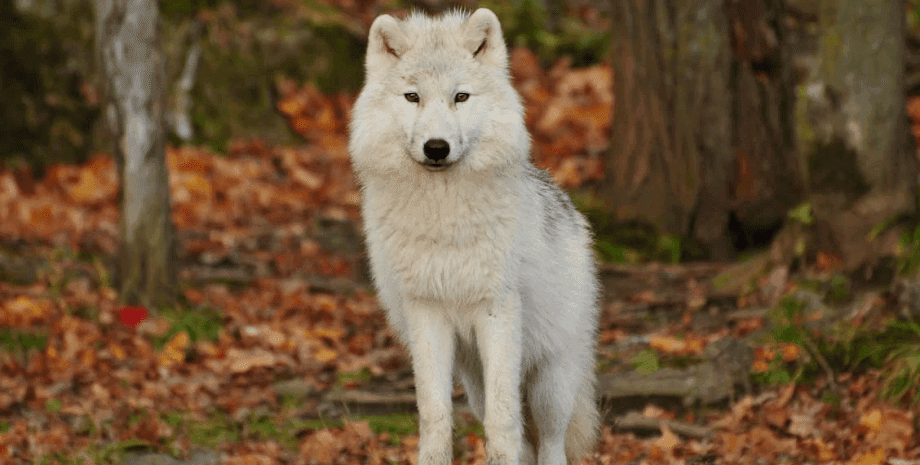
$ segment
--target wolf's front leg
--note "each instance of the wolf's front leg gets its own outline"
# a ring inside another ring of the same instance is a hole
[[[492,465],[518,465],[522,451],[522,431],[520,385],[522,348],[521,335],[522,326],[520,298],[515,291],[497,302],[491,312],[479,314],[475,323],[476,338],[482,359],[485,389],[485,411],[483,424],[486,438],[487,464]]]
[[[411,354],[416,389],[417,403],[420,416],[419,465],[449,465],[452,460],[452,368],[454,360],[455,342],[454,332],[442,311],[428,306],[407,304],[406,321],[409,332],[409,347]]]

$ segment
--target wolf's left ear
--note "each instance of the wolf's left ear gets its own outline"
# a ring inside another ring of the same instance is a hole
[[[498,18],[490,9],[480,8],[470,15],[465,24],[466,28],[463,45],[478,60],[485,64],[497,67],[506,67],[508,62],[507,51]]]

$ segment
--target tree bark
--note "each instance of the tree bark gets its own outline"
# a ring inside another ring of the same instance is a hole
[[[732,92],[735,97],[733,112],[733,126],[734,170],[732,178],[732,209],[744,234],[777,229],[786,217],[787,211],[804,200],[806,194],[804,172],[795,144],[796,138],[793,114],[795,90],[794,70],[785,20],[786,14],[784,0],[733,0],[726,3],[729,17],[733,54],[733,75]]]
[[[166,122],[166,81],[165,62],[159,35],[159,14],[156,0],[95,0],[97,37],[97,44],[107,86],[108,99],[105,108],[108,125],[114,140],[114,152],[119,165],[122,193],[121,243],[116,275],[121,299],[127,303],[158,306],[174,302],[178,289],[176,252],[177,240],[171,217],[168,176],[165,162]]]
[[[734,252],[729,233],[729,218],[733,214],[752,229],[778,225],[787,210],[801,199],[804,193],[794,150],[792,120],[784,116],[790,106],[791,74],[783,67],[781,23],[782,0],[697,0],[679,3],[666,0],[615,0],[611,3],[613,22],[612,58],[615,101],[606,185],[600,190],[616,221],[651,224],[660,232],[690,237],[704,244],[713,258],[726,259]]]
[[[836,252],[850,269],[872,262],[881,255],[892,253],[893,240],[869,240],[873,228],[898,216],[914,213],[917,182],[917,166],[905,111],[904,71],[905,67],[905,0],[828,0],[821,3],[820,19],[821,33],[818,56],[810,77],[799,93],[803,98],[799,104],[797,117],[801,128],[801,146],[807,163],[811,205],[814,213],[817,247],[822,250]]]
[[[725,98],[728,81],[728,47],[724,15],[715,14],[722,2],[717,0],[701,0],[689,6],[687,2],[617,0],[612,2],[613,34],[612,50],[615,106],[612,125],[612,142],[609,157],[606,196],[618,221],[637,221],[654,225],[663,232],[682,234],[688,231],[692,211],[700,191],[700,169],[703,155],[726,156],[729,148],[728,118],[731,103]],[[708,139],[700,129],[704,121],[713,128]],[[702,147],[706,147],[712,152],[704,154]],[[712,105],[703,105],[708,99]]]

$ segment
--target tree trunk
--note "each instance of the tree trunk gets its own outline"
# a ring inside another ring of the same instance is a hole
[[[176,234],[171,219],[168,176],[165,161],[165,113],[166,109],[165,62],[160,42],[157,0],[95,0],[97,43],[107,85],[108,100],[105,109],[108,124],[115,141],[114,152],[119,165],[122,191],[121,241],[117,277],[121,299],[128,303],[157,306],[173,302],[178,292],[176,253]]]
[[[782,66],[782,34],[775,29],[783,26],[776,12],[782,10],[782,0],[699,0],[680,2],[665,0],[615,0],[611,3],[614,28],[612,50],[615,105],[606,185],[600,191],[616,221],[651,224],[661,232],[694,238],[707,247],[712,258],[724,259],[733,253],[728,227],[732,213],[743,222],[749,221],[752,229],[781,223],[787,209],[801,199],[803,191],[795,156],[791,120],[784,117],[790,88],[790,75]],[[759,69],[769,63],[769,72]]]
[[[870,263],[880,256],[892,252],[893,237],[872,241],[868,238],[873,228],[900,215],[912,214],[915,210],[917,167],[905,113],[904,71],[905,67],[905,0],[828,0],[821,3],[820,15],[821,35],[817,60],[809,80],[802,88],[798,114],[802,148],[807,163],[811,205],[814,213],[817,247],[822,250],[835,252],[849,269]]]
[[[785,23],[786,16],[784,0],[733,0],[726,3],[729,17],[733,52],[732,92],[735,97],[733,112],[733,128],[734,170],[732,178],[732,210],[738,222],[739,233],[746,236],[746,243],[759,242],[751,237],[762,231],[775,231],[781,226],[789,209],[805,200],[804,172],[795,144],[796,138],[793,114],[794,102],[794,67],[790,50],[789,36]]]

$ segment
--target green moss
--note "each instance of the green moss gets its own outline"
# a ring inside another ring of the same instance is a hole
[[[578,67],[589,66],[602,62],[609,52],[610,35],[607,29],[593,30],[576,18],[562,17],[555,32],[548,30],[548,14],[537,1],[525,0],[520,2],[488,1],[483,2],[479,5],[492,9],[500,19],[506,42],[511,46],[526,47],[535,53],[544,65],[550,65],[561,56],[570,57],[573,66]]]
[[[706,254],[701,244],[689,238],[659,233],[652,225],[632,222],[625,223],[617,222],[610,214],[604,201],[591,193],[571,190],[569,194],[577,209],[584,214],[591,226],[595,236],[595,250],[603,260],[614,263],[639,263],[651,260],[669,263],[677,263],[681,261],[705,258]]]
[[[0,166],[10,163],[26,163],[40,175],[45,165],[52,162],[80,162],[85,160],[93,144],[93,127],[100,114],[99,107],[88,102],[82,93],[81,86],[86,83],[89,70],[93,63],[93,43],[92,8],[88,1],[55,6],[52,13],[45,17],[24,13],[17,9],[12,1],[0,2],[0,80],[4,91],[0,94]]]
[[[631,357],[630,362],[638,373],[647,375],[655,372],[661,367],[661,362],[656,351],[652,349],[646,349]]]
[[[25,365],[30,355],[33,351],[40,352],[44,350],[47,345],[48,337],[46,331],[34,331],[9,328],[0,328],[0,352],[8,353],[12,355]]]
[[[389,434],[391,438],[398,439],[418,432],[418,423],[416,415],[412,414],[391,414],[389,415],[365,416],[356,419],[368,421],[369,427],[378,434],[385,433]]]
[[[367,381],[372,378],[372,374],[368,368],[364,368],[359,371],[353,372],[341,372],[337,373],[337,380],[339,385],[343,385],[349,383]]]

